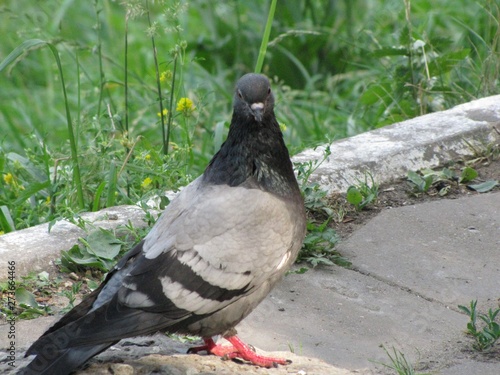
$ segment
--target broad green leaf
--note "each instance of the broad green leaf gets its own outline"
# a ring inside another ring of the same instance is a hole
[[[456,66],[458,62],[466,58],[470,53],[470,49],[462,49],[464,50],[450,52],[438,57],[436,60],[432,61],[429,65],[429,73],[431,77],[439,76],[452,70]]]
[[[427,176],[434,175],[435,175],[439,172],[437,172],[433,170],[428,168],[425,168],[420,170],[421,173],[424,178]]]
[[[498,181],[494,180],[489,180],[482,183],[470,185],[467,185],[467,187],[480,193],[483,193],[488,192],[495,188],[499,183]]]
[[[384,83],[380,84],[375,84],[369,87],[364,91],[359,100],[362,104],[367,105],[372,105],[383,99],[388,96],[391,90],[389,83]]]
[[[21,304],[35,308],[38,308],[38,304],[35,299],[35,296],[24,288],[21,287],[16,289],[15,294],[16,302],[18,305],[22,305]]]
[[[346,197],[347,201],[352,204],[356,207],[358,207],[361,202],[363,201],[363,197],[359,190],[354,186],[350,186],[348,189]]]
[[[93,254],[100,258],[111,260],[115,258],[119,253],[121,249],[121,243],[110,231],[102,230],[102,229],[90,233],[86,239],[88,246],[88,251]]]
[[[407,24],[403,24],[405,25],[403,26],[399,37],[399,43],[402,45],[407,45],[409,44],[411,39],[410,36],[410,32],[409,28]]]
[[[466,183],[471,181],[475,179],[478,175],[477,171],[474,169],[470,167],[465,167],[462,171],[460,179],[461,184],[462,183]]]
[[[107,261],[104,259],[98,259],[95,255],[88,253],[85,249],[81,249],[78,245],[74,245],[70,250],[66,251],[61,251],[61,265],[71,271],[75,271],[78,270],[78,266],[80,266],[96,268],[105,272],[106,272],[112,267],[112,263]]]
[[[416,185],[418,191],[421,192],[427,192],[434,180],[434,173],[436,172],[432,172],[432,174],[425,175],[424,177],[421,176],[417,173],[413,171],[408,171],[407,176],[407,177],[412,183]]]
[[[455,177],[455,172],[447,168],[444,168],[442,171],[442,176],[449,180],[453,180]]]
[[[407,179],[413,183],[418,186],[422,183],[423,179],[417,172],[412,171],[408,171],[407,174]]]
[[[435,172],[431,170],[425,170],[421,173],[428,172],[428,174],[426,174],[422,177],[416,172],[412,171],[408,171],[407,175],[406,173],[406,178],[416,186],[417,190],[418,191],[424,193],[428,191],[434,181],[435,176]]]
[[[37,275],[39,279],[45,281],[49,281],[49,273],[45,271],[43,271],[41,272]]]

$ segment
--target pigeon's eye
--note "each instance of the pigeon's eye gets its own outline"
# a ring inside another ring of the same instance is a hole
[[[242,99],[243,99],[243,97],[240,90],[238,90],[237,93],[239,98]]]
[[[271,93],[271,88],[268,88],[268,93],[267,91],[268,97]]]

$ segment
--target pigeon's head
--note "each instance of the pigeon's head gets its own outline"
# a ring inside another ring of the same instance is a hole
[[[274,99],[269,80],[263,75],[250,73],[245,75],[237,81],[234,98],[234,108],[235,114],[242,117],[247,120],[251,119],[258,122],[262,122],[264,118],[273,113]]]

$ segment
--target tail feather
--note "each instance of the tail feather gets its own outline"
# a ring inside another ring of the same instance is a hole
[[[27,367],[21,369],[18,375],[66,375],[79,367],[92,357],[103,351],[114,343],[105,343],[100,345],[76,347],[61,350],[57,350],[55,346],[48,345],[36,354],[36,356]]]

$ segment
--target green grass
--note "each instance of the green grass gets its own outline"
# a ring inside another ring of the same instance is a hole
[[[200,174],[224,138],[228,128],[234,82],[244,73],[261,70],[273,80],[278,119],[285,129],[284,136],[292,154],[305,148],[455,105],[475,98],[498,93],[500,28],[498,3],[492,0],[473,2],[465,0],[387,2],[379,0],[328,1],[284,0],[277,3],[268,43],[264,33],[271,2],[230,0],[214,3],[207,0],[183,2],[133,0],[126,3],[104,0],[78,2],[73,0],[34,2],[26,0],[7,0],[0,5],[1,62],[20,45],[21,53],[0,71],[0,219],[1,231],[6,232],[117,204],[144,202],[158,193],[184,185]],[[193,101],[194,111],[176,111],[179,100],[187,97]]]
[[[500,312],[500,308],[488,310],[487,314],[478,313],[477,308],[477,300],[472,300],[469,307],[461,305],[458,306],[460,310],[469,316],[470,320],[467,324],[467,329],[466,333],[474,338],[473,348],[478,351],[485,351],[494,347],[496,342],[500,339],[500,324],[496,321],[497,317]]]
[[[377,362],[391,371],[392,374],[401,375],[431,375],[428,373],[417,373],[413,365],[409,362],[405,356],[401,351],[397,350],[392,346],[392,354],[386,347],[382,346],[383,349],[388,357],[389,357],[390,363],[385,363]]]

